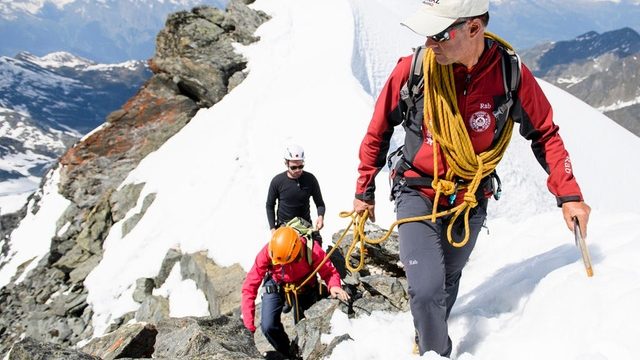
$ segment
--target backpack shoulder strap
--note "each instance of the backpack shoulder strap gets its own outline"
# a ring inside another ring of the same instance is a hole
[[[306,238],[307,251],[306,252],[306,259],[308,263],[312,268],[313,266],[313,248],[315,241],[311,238]]]
[[[502,56],[501,64],[503,76],[503,84],[505,92],[505,98],[503,102],[497,106],[494,112],[494,115],[496,119],[496,129],[493,141],[495,143],[500,137],[504,127],[509,117],[513,115],[512,109],[516,103],[517,92],[521,77],[521,62],[519,57],[516,52],[503,46],[499,43],[498,43]],[[514,121],[519,122],[519,119],[514,119]]]
[[[513,95],[517,90],[520,81],[521,67],[521,61],[519,55],[513,50],[504,48],[503,63],[503,69],[505,85],[505,90],[510,94],[507,96],[513,97]],[[508,56],[508,60],[504,59]]]
[[[415,48],[408,79],[402,87],[400,91],[400,97],[404,106],[401,107],[404,119],[408,109],[415,107],[415,99],[419,94],[424,85],[423,66],[424,54],[427,48],[423,45]]]
[[[309,222],[304,219],[300,217],[295,217],[288,222],[284,225],[286,226],[294,228],[300,235],[306,239],[306,243],[307,249],[306,254],[307,262],[312,266],[312,252],[314,244],[313,235],[313,226]]]

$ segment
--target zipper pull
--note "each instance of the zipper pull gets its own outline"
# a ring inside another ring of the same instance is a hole
[[[463,93],[463,95],[467,96],[467,88],[471,80],[471,75],[469,74],[467,74],[465,80],[465,87]]]

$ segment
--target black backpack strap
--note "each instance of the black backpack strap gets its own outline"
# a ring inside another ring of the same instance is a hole
[[[510,49],[504,49],[502,67],[504,76],[504,80],[505,92],[507,93],[507,97],[511,100],[513,100],[513,95],[517,90],[519,84],[520,78],[520,69],[521,65],[519,56],[516,52]]]
[[[511,114],[511,110],[515,103],[517,92],[519,86],[521,71],[521,64],[519,56],[512,50],[505,48],[498,44],[502,53],[502,59],[501,63],[503,75],[503,83],[505,91],[505,100],[498,106],[494,112],[494,116],[496,119],[496,127],[493,142],[495,143],[500,137],[508,118]]]
[[[423,66],[424,54],[427,48],[423,45],[416,48],[413,56],[408,80],[402,87],[400,91],[401,104],[400,108],[404,119],[409,109],[415,108],[415,100],[422,90],[424,85]]]

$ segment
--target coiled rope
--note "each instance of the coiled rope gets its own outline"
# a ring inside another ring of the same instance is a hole
[[[434,223],[438,217],[454,214],[447,228],[447,238],[450,244],[455,247],[463,247],[469,239],[469,218],[470,210],[477,206],[476,192],[482,179],[492,173],[502,158],[510,141],[514,124],[510,116],[496,145],[490,149],[479,154],[475,154],[473,146],[458,107],[452,65],[439,65],[436,61],[434,53],[429,49],[425,54],[423,65],[425,94],[424,99],[424,124],[431,134],[433,139],[433,150],[434,174],[431,186],[435,191],[435,195],[432,214],[428,217]],[[463,202],[449,210],[438,212],[439,199],[441,195],[451,196],[458,190],[456,185],[455,178],[462,179],[467,183]],[[452,234],[453,225],[459,216],[464,213],[465,237],[459,242],[453,241]],[[448,169],[443,179],[439,178],[438,149],[442,150]],[[513,49],[506,41],[491,33],[486,33],[485,37],[499,42],[504,46]]]

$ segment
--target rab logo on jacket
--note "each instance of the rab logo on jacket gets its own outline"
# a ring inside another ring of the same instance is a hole
[[[472,130],[476,132],[482,132],[488,129],[491,124],[491,118],[489,114],[484,111],[478,111],[472,115],[469,121],[469,125]]]
[[[572,167],[570,158],[567,156],[565,159],[564,163],[564,167],[565,173],[570,174],[572,173]]]

